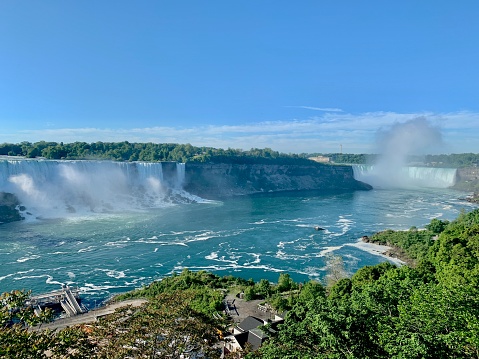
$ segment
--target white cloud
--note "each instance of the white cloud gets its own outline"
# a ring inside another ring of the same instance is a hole
[[[248,149],[254,147],[262,148],[266,146],[285,153],[339,152],[340,144],[346,153],[371,153],[376,151],[376,134],[417,117],[425,117],[431,125],[438,128],[442,134],[445,145],[442,153],[479,152],[479,113],[469,112],[443,113],[434,113],[430,112],[418,113],[373,112],[361,114],[333,113],[328,112],[308,119],[294,119],[287,121],[273,121],[232,125],[219,125],[195,126],[184,128],[169,126],[125,128],[44,128],[0,134],[0,142],[15,142],[28,141],[33,142],[42,140],[68,143],[78,141],[92,142],[103,141],[157,142],[188,143],[198,146],[225,147]]]
[[[325,107],[327,108],[308,106],[287,106],[285,107],[298,108],[308,109],[310,110],[326,112],[343,112],[343,110],[338,108],[331,108]]]

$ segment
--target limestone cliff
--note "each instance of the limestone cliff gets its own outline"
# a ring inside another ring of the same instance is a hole
[[[257,164],[222,164],[188,163],[186,165],[184,189],[189,192],[207,198],[216,198],[265,192],[309,190],[323,190],[327,191],[338,190],[342,191],[363,190],[369,190],[373,187],[354,179],[352,167],[348,166],[335,166],[312,163],[311,165],[279,165]]]

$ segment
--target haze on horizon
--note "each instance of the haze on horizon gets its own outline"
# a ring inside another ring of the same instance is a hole
[[[135,4],[123,0],[115,2],[39,2],[28,0],[21,2],[1,2],[0,10],[0,142],[40,141],[73,142],[117,141],[190,143],[196,146],[244,148],[267,147],[286,153],[319,152],[371,153],[383,150],[377,141],[379,136],[421,117],[430,129],[441,134],[442,145],[428,148],[435,153],[478,152],[479,134],[479,40],[479,3],[467,0],[459,4],[435,1],[388,3],[377,0],[362,4],[351,0],[331,3],[308,1],[297,3],[277,1],[229,3],[216,0],[201,3],[192,1],[159,2],[148,0]],[[416,141],[429,141],[419,132],[414,133]]]

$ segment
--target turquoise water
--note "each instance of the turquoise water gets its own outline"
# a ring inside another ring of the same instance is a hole
[[[72,218],[38,220],[0,225],[0,291],[25,288],[37,293],[58,289],[61,283],[81,287],[85,302],[90,306],[114,294],[136,288],[184,268],[195,270],[207,270],[221,275],[230,274],[257,280],[264,278],[276,282],[280,272],[287,272],[296,280],[320,279],[325,275],[327,254],[331,253],[343,256],[348,271],[352,273],[361,266],[375,264],[388,260],[358,243],[361,236],[385,229],[407,229],[412,226],[423,227],[433,218],[453,220],[462,209],[471,210],[473,205],[458,199],[464,194],[446,189],[385,189],[364,192],[340,193],[299,192],[245,196],[218,202],[179,204],[149,210],[110,214],[94,214]],[[314,226],[321,226],[325,231],[315,231]]]

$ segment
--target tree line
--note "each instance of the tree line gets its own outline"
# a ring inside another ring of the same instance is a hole
[[[137,161],[156,162],[171,161],[180,162],[249,163],[312,164],[312,161],[299,155],[281,153],[270,148],[259,149],[253,148],[247,151],[230,148],[226,149],[207,147],[199,147],[188,144],[162,143],[131,143],[127,141],[121,142],[100,142],[88,143],[84,142],[62,143],[41,141],[36,143],[24,142],[17,144],[4,143],[0,145],[0,155],[21,156],[32,158],[42,157],[48,159],[89,160]]]
[[[72,160],[89,159],[121,161],[141,161],[152,162],[167,161],[184,162],[245,163],[272,163],[311,164],[308,158],[320,156],[328,157],[331,163],[346,164],[372,164],[379,158],[378,154],[317,153],[286,154],[267,148],[262,149],[254,148],[247,150],[229,148],[225,149],[209,147],[199,147],[188,144],[164,143],[131,143],[127,141],[119,142],[94,142],[90,143],[84,142],[62,143],[42,141],[33,143],[25,141],[17,144],[9,143],[0,143],[0,155],[17,156],[23,156],[29,158],[43,157],[49,159],[68,159]],[[406,159],[406,163],[416,163],[429,166],[440,167],[451,167],[455,168],[475,166],[479,165],[479,154],[469,153],[451,154],[416,156],[410,156]]]
[[[450,168],[473,167],[479,165],[479,154],[469,153],[462,153],[458,154],[423,155],[410,155],[405,158],[405,164],[444,168]],[[331,162],[341,164],[373,164],[380,158],[380,154],[358,154],[336,153],[330,153],[320,154],[316,153],[314,154],[302,154],[303,157],[312,157],[321,156],[328,157]]]

